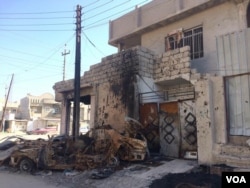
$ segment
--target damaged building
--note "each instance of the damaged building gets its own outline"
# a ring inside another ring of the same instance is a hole
[[[93,128],[108,124],[121,133],[126,129],[125,117],[129,117],[139,121],[139,129],[146,137],[150,151],[160,153],[168,157],[181,158],[196,158],[200,164],[224,164],[232,166],[250,167],[249,124],[250,100],[249,89],[250,85],[249,70],[250,64],[249,60],[250,24],[250,0],[196,0],[192,1],[176,0],[155,0],[143,6],[139,7],[125,15],[110,22],[110,29],[109,44],[118,48],[118,53],[103,58],[100,63],[93,65],[81,77],[80,102],[91,105],[90,120],[90,127]],[[66,80],[54,84],[56,100],[62,104],[61,134],[70,130],[69,118],[70,114],[70,105],[73,98],[74,80]]]

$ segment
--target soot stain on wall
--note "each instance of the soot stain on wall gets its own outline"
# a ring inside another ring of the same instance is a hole
[[[139,64],[134,63],[137,59],[137,55],[131,50],[123,52],[120,53],[120,61],[112,65],[114,66],[115,65],[116,70],[118,71],[120,75],[120,79],[115,80],[111,81],[110,90],[114,95],[114,96],[119,97],[122,104],[127,110],[128,114],[128,116],[133,117],[135,108],[134,110],[135,99],[134,94],[135,96],[135,90],[134,86],[136,82],[136,66]]]

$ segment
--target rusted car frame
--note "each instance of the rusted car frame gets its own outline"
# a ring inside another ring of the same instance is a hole
[[[47,141],[43,140],[29,141],[23,141],[23,143],[19,143],[19,149],[12,152],[10,156],[10,165],[15,166],[19,166],[22,171],[31,171],[34,167],[44,169],[77,169],[82,170],[108,166],[113,166],[117,165],[119,160],[132,161],[139,161],[144,160],[147,154],[147,143],[145,137],[139,133],[128,134],[122,135],[118,132],[109,126],[103,126],[99,128],[90,130],[87,134],[79,136],[78,140],[74,140],[70,137],[65,136],[59,139],[52,137]]]

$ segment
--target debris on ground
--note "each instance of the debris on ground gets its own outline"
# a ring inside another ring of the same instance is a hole
[[[113,172],[114,174],[114,170],[111,168],[105,168],[103,169],[102,169],[92,173],[91,176],[92,179],[101,179],[109,177]]]

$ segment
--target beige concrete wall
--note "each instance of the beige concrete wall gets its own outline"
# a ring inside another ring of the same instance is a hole
[[[213,4],[212,0],[194,0],[190,1],[176,0],[156,0],[158,1],[153,1],[139,8],[137,8],[129,13],[117,19],[112,21],[110,24],[110,41],[114,40],[118,38],[126,36],[145,28],[151,25],[155,24],[159,22],[175,16],[179,14],[188,10],[190,10],[195,7],[203,5],[207,3]]]
[[[142,46],[154,51],[158,54],[164,53],[165,47],[165,38],[167,34],[177,29],[182,28],[185,30],[190,29],[197,26],[203,26],[204,55],[205,57],[191,62],[191,67],[196,69],[200,72],[214,72],[217,68],[216,38],[215,37],[219,35],[236,31],[242,29],[244,20],[241,12],[243,12],[242,7],[232,2],[227,2],[212,8],[207,9],[199,13],[187,17],[173,23],[165,26],[159,29],[146,33],[142,35]]]

